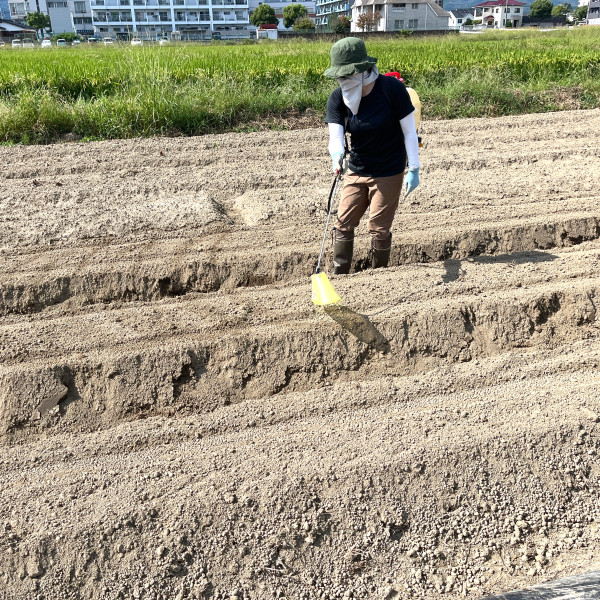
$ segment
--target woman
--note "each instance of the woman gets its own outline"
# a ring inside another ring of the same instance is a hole
[[[379,76],[376,65],[377,59],[367,55],[365,44],[360,38],[348,37],[336,42],[331,49],[331,67],[325,71],[325,76],[337,79],[340,85],[328,98],[326,121],[329,126],[329,147],[334,173],[342,169],[345,153],[345,132],[349,133],[351,147],[348,166],[334,234],[334,274],[349,274],[353,253],[354,231],[369,206],[368,230],[371,235],[371,267],[388,267],[392,239],[390,230],[398,205],[408,158],[408,173],[404,187],[406,195],[419,185],[419,147],[411,99],[403,83],[393,77]]]

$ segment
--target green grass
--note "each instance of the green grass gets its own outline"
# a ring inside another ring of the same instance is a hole
[[[180,45],[156,47],[90,47],[0,51],[0,142],[41,143],[54,141],[69,132],[90,140],[155,135],[187,135],[236,130],[250,130],[272,122],[280,128],[282,119],[312,109],[322,116],[328,96],[337,83],[321,76],[329,64],[330,43],[298,41],[258,44],[222,45]],[[429,38],[405,37],[392,40],[367,41],[368,52],[378,58],[380,71],[398,70],[422,98],[424,118],[445,118],[494,116],[598,106],[600,98],[600,27],[551,32],[523,31]]]

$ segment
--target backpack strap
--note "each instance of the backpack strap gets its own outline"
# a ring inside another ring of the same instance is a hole
[[[396,73],[392,72],[384,75],[382,82],[382,90],[386,99],[391,107],[392,109],[393,115],[399,122],[398,113],[398,108],[392,97],[391,90],[388,77],[396,77]]]

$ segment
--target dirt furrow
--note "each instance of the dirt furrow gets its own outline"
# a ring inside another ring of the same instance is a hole
[[[0,273],[0,314],[40,312],[49,306],[64,303],[89,304],[132,301],[151,301],[198,292],[202,293],[266,285],[309,277],[316,265],[316,250],[309,242],[300,245],[297,239],[293,245],[285,236],[275,249],[251,248],[252,235],[236,234],[237,244],[249,248],[243,261],[239,260],[239,249],[232,250],[226,241],[231,234],[213,234],[214,244],[192,240],[179,244],[167,243],[126,247],[120,246],[117,251],[94,248],[80,249],[76,252],[58,250],[36,256],[28,255],[13,263],[13,269],[23,266],[27,270],[19,272]],[[447,233],[445,238],[438,232],[413,231],[395,236],[390,265],[401,265],[463,259],[488,254],[509,254],[541,249],[570,247],[600,237],[600,216],[574,216],[566,220],[520,223],[508,227],[471,229]],[[369,239],[357,239],[354,268],[357,272],[368,267]],[[331,271],[331,258],[329,248],[324,262],[325,268]]]
[[[25,426],[45,426],[48,419],[38,420],[61,402],[66,414],[59,421],[64,428],[105,427],[119,420],[177,411],[209,411],[220,405],[273,395],[285,390],[304,390],[346,374],[356,379],[367,373],[396,374],[425,369],[439,362],[467,361],[521,347],[542,347],[595,335],[600,280],[590,277],[573,285],[572,280],[547,282],[545,272],[551,272],[551,259],[512,289],[504,289],[507,266],[496,265],[497,285],[490,284],[495,270],[485,263],[470,265],[471,276],[456,274],[459,284],[453,294],[450,285],[431,294],[430,272],[423,268],[418,292],[404,302],[382,305],[377,302],[379,284],[391,274],[359,274],[338,287],[341,295],[362,294],[369,299],[371,317],[343,305],[328,308],[325,315],[311,314],[307,283],[253,290],[224,299],[220,294],[190,298],[186,301],[134,306],[119,310],[85,311],[79,316],[43,317],[24,323],[16,319],[0,328],[1,371],[0,422],[4,431]],[[596,264],[597,253],[566,253],[564,262]],[[481,295],[476,282],[487,278],[486,294]],[[397,297],[407,293],[400,279]]]
[[[0,481],[6,501],[0,508],[5,535],[0,539],[0,571],[15,600],[42,593],[49,600],[67,597],[74,586],[82,598],[95,598],[99,588],[106,597],[227,598],[236,591],[251,598],[296,597],[364,598],[477,596],[572,571],[572,564],[595,555],[598,545],[600,475],[596,458],[600,443],[597,427],[600,412],[598,366],[600,348],[597,341],[578,348],[584,360],[552,375],[542,375],[570,357],[558,354],[538,362],[536,356],[522,357],[529,368],[497,358],[448,367],[430,375],[336,384],[319,390],[250,402],[241,411],[225,406],[210,414],[175,420],[162,418],[121,425],[108,432],[64,436],[7,449],[0,461]],[[447,390],[447,382],[471,381],[466,391]],[[489,373],[493,380],[473,384],[474,374]],[[293,418],[280,420],[281,405]],[[23,489],[34,497],[24,506]],[[569,380],[569,396],[563,393],[564,380]],[[505,381],[492,382],[499,373]]]

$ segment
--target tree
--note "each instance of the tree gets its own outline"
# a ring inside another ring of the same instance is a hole
[[[381,12],[377,10],[373,12],[367,12],[361,13],[358,17],[356,21],[356,25],[364,31],[371,31],[375,28],[381,17]]]
[[[350,31],[351,23],[350,19],[346,15],[341,15],[334,18],[330,23],[331,31],[332,31],[338,34],[345,34]]]
[[[553,5],[551,0],[534,0],[530,6],[530,16],[536,19],[541,19],[548,18],[551,16]]]
[[[313,31],[315,28],[315,22],[311,19],[305,16],[306,17],[299,17],[294,23],[293,27],[294,31]]]
[[[290,4],[285,6],[283,10],[283,23],[285,28],[289,28],[293,26],[298,18],[306,17],[308,13],[306,7],[301,4]]]
[[[279,23],[279,19],[275,15],[275,11],[270,5],[266,4],[260,4],[252,13],[250,17],[250,21],[252,25],[258,27],[263,24],[273,24],[277,25]]]
[[[572,8],[570,4],[566,3],[561,3],[563,4],[558,4],[553,7],[550,15],[554,17],[565,16],[572,12]]]
[[[582,21],[586,19],[587,18],[588,6],[578,6],[573,12],[573,18],[578,21]]]
[[[27,18],[27,24],[34,29],[39,32],[40,36],[44,35],[43,34],[43,30],[51,27],[51,23],[49,15],[39,12],[32,13],[28,13]]]
[[[64,32],[66,33],[57,34],[53,35],[51,39],[54,43],[55,42],[59,39],[63,39],[68,43],[72,43],[75,39],[80,39],[78,35],[76,33]]]

